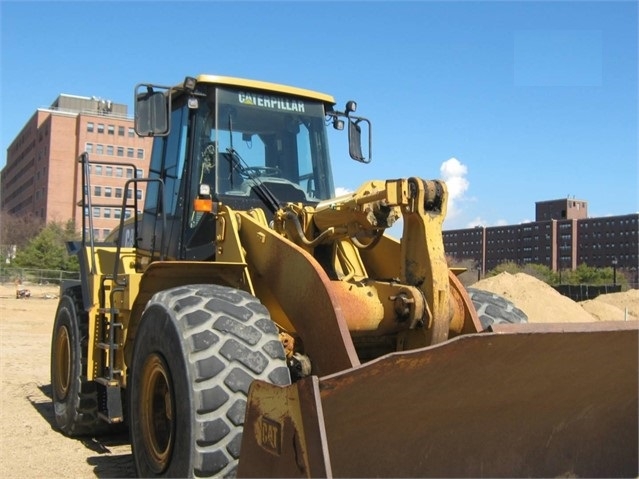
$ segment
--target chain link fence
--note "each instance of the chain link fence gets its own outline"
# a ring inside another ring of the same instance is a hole
[[[59,285],[62,281],[71,279],[76,280],[80,279],[80,273],[76,271],[69,271],[55,270],[39,269],[21,268],[5,266],[0,266],[0,283],[5,284],[9,283],[16,284]]]

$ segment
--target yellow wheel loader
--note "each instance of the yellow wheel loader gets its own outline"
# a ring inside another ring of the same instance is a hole
[[[484,476],[583,477],[637,476],[637,323],[557,324],[481,324],[471,298],[446,263],[441,231],[448,201],[445,183],[416,177],[368,181],[352,193],[335,198],[328,143],[328,127],[347,130],[350,158],[367,163],[371,158],[371,125],[349,101],[341,112],[331,96],[302,88],[222,76],[202,75],[175,86],[140,84],[135,87],[135,128],[138,135],[155,137],[148,176],[126,179],[119,226],[105,242],[95,241],[91,215],[85,215],[82,241],[68,245],[79,256],[82,280],[63,283],[52,336],[51,377],[57,426],[67,435],[96,435],[122,425],[128,426],[136,472],[143,477],[475,477]],[[92,160],[85,152],[77,162],[84,181],[83,211],[92,211],[91,182]],[[404,225],[399,242],[384,233],[401,218]],[[146,188],[144,202],[136,197],[143,184]]]

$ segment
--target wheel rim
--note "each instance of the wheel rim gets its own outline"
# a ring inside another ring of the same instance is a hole
[[[170,375],[165,362],[158,354],[152,354],[147,359],[142,370],[140,404],[140,412],[142,439],[149,456],[151,469],[156,473],[161,473],[167,468],[171,454],[173,444],[174,432],[173,394],[170,381]]]
[[[68,393],[71,380],[70,376],[71,372],[71,348],[68,330],[66,326],[62,326],[58,328],[55,342],[54,351],[54,365],[53,384],[55,395],[58,400],[64,400]]]
[[[449,270],[449,280],[451,296],[451,304],[453,308],[453,315],[451,321],[451,332],[456,334],[465,333],[474,333],[484,330],[471,300],[465,288],[456,276]]]

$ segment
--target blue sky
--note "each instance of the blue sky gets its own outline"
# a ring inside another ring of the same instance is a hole
[[[358,101],[358,113],[373,122],[373,161],[368,166],[349,160],[344,136],[336,137],[331,150],[336,186],[352,191],[365,180],[414,176],[446,179],[451,197],[445,229],[513,224],[534,220],[534,201],[573,197],[588,201],[590,216],[618,215],[639,212],[638,179],[638,101],[637,62],[638,10],[636,1],[569,2],[557,1],[436,2],[432,1],[279,2],[165,1],[117,2],[1,2],[0,168],[6,164],[6,149],[37,108],[49,106],[60,93],[95,96],[130,105],[135,83],[177,84],[187,75],[205,73],[238,76],[289,84],[332,94],[340,106],[350,99]]]

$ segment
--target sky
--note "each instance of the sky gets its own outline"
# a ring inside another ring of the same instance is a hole
[[[174,86],[186,77],[205,73],[249,78],[287,84],[331,94],[341,108],[349,99],[358,102],[357,114],[372,121],[372,163],[364,164],[350,160],[344,134],[331,133],[334,182],[339,191],[352,191],[367,180],[417,176],[445,180],[450,194],[444,230],[534,222],[535,202],[571,197],[588,202],[589,217],[639,213],[638,174],[638,1],[628,1],[309,1],[71,1],[0,1],[0,169],[6,165],[6,149],[38,108],[50,106],[60,93],[98,97],[129,105],[131,115],[134,86],[141,81]]]

